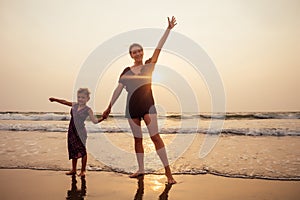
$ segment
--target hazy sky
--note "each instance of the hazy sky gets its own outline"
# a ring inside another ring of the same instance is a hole
[[[226,0],[200,1],[202,0],[168,1],[155,0],[151,1],[132,1],[69,0],[0,0],[0,35],[1,97],[0,111],[68,111],[69,108],[49,103],[47,98],[53,96],[72,100],[75,81],[83,63],[94,49],[112,37],[121,33],[142,28],[166,28],[168,16],[175,15],[179,24],[173,30],[192,39],[202,47],[214,63],[222,79],[226,95],[226,105],[227,111],[289,111],[300,110],[300,76],[300,0]],[[102,112],[108,103],[122,69],[132,63],[130,56],[126,55],[112,63],[117,67],[103,78],[107,82],[99,81],[99,92],[95,97],[97,112]],[[154,95],[157,102],[165,107],[166,111],[176,111],[179,104],[171,93],[154,85]],[[171,55],[162,54],[159,63],[178,68],[185,65],[181,60]],[[201,103],[201,111],[210,111],[209,91],[198,90],[196,95]],[[206,88],[203,80],[199,78],[199,88]],[[125,109],[120,105],[120,111]],[[117,103],[121,104],[124,98]]]

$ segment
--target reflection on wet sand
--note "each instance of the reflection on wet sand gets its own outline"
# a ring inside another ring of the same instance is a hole
[[[172,187],[172,184],[166,184],[165,187],[164,191],[163,191],[159,197],[159,200],[168,200],[168,194]]]
[[[138,183],[137,181],[138,188],[134,197],[134,200],[141,200],[143,199],[144,191],[144,175],[137,177]],[[158,199],[161,200],[168,200],[168,196],[170,189],[171,191],[172,185],[173,184],[165,184],[165,188],[163,192],[160,194]],[[156,181],[154,182],[157,184],[151,187],[155,190],[162,187],[160,182]]]
[[[141,200],[143,199],[144,189],[144,175],[140,176],[137,177],[138,181],[138,188],[135,195],[134,200]]]
[[[86,189],[87,189],[86,185],[86,181],[85,177],[81,177],[81,188],[79,189],[77,188],[77,184],[76,175],[72,175],[72,177],[71,190],[69,190],[67,191],[67,195],[66,199],[69,200],[83,200],[85,198],[86,194]]]

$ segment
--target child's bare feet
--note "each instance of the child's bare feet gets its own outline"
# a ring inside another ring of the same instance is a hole
[[[75,175],[76,173],[76,171],[72,170],[71,171],[64,173],[67,175]]]
[[[85,177],[86,173],[85,171],[81,171],[79,175],[77,176],[81,177]]]
[[[128,176],[131,178],[137,178],[144,175],[144,172],[140,172],[138,171]]]

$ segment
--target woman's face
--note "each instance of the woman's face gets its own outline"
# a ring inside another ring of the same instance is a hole
[[[136,61],[134,62],[142,62],[144,53],[143,54],[143,49],[141,47],[137,46],[133,46],[130,51],[132,52],[130,53],[131,57]]]

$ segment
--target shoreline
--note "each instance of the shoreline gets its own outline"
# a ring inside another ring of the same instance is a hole
[[[192,173],[173,173],[173,175],[180,176],[194,176],[209,175],[219,177],[228,178],[239,179],[252,180],[281,181],[286,182],[291,181],[300,182],[300,177],[294,178],[290,178],[280,177],[276,178],[272,177],[267,177],[253,176],[253,177],[238,175],[231,175],[223,174],[216,172],[202,171],[204,172]],[[70,170],[57,169],[45,168],[25,167],[1,167],[0,165],[0,170],[28,170],[45,171],[62,172],[66,172]],[[108,170],[100,170],[102,169],[96,170],[89,170],[88,168],[87,172],[99,172],[110,173],[114,173],[122,175],[128,175],[132,173],[127,172],[123,172],[112,170],[114,169]],[[164,173],[147,173],[146,171],[145,175],[155,175],[159,176],[160,175],[164,175]]]
[[[178,200],[185,199],[203,199],[207,200],[240,199],[248,200],[253,199],[286,199],[293,200],[299,199],[300,195],[299,189],[300,185],[299,181],[264,180],[256,179],[228,178],[208,174],[200,175],[173,175],[178,183],[171,186],[165,185],[166,177],[161,175],[146,175],[141,179],[131,179],[126,175],[113,172],[102,172],[88,171],[84,179],[77,177],[66,176],[62,171],[36,170],[25,169],[0,169],[0,174],[2,178],[0,190],[1,198],[10,200],[19,199],[29,199],[33,200],[38,199],[65,199],[74,195],[81,195],[82,199],[141,199],[145,200],[162,199],[169,200],[174,199]]]

